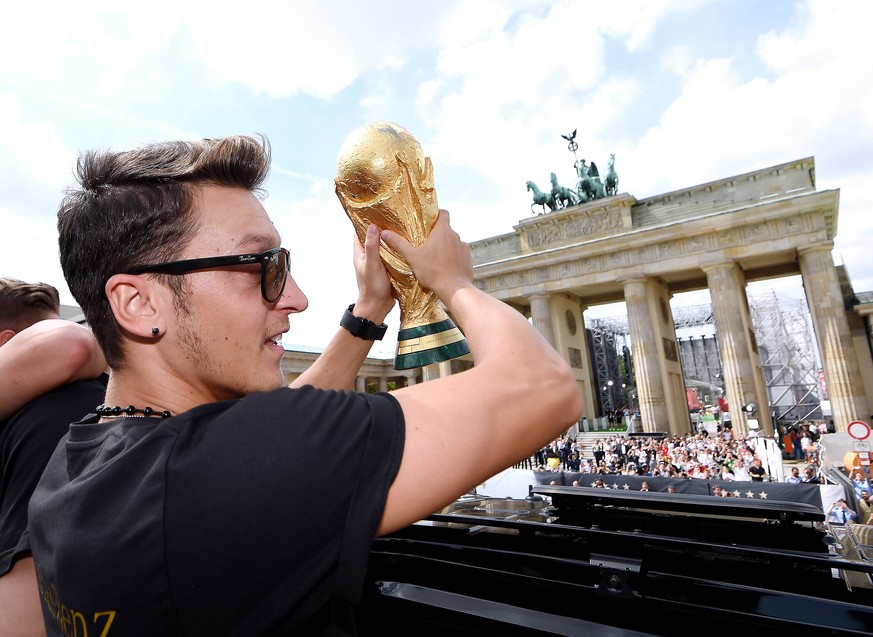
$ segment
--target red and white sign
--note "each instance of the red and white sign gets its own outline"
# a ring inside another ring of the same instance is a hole
[[[853,421],[848,424],[847,433],[853,438],[857,440],[865,440],[871,436],[871,429],[869,425],[862,421]]]

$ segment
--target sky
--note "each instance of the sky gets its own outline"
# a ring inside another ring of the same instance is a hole
[[[452,225],[467,242],[505,233],[532,214],[526,180],[546,184],[552,171],[562,183],[574,183],[573,156],[561,135],[577,130],[578,155],[603,167],[614,152],[620,191],[641,199],[810,156],[815,158],[818,190],[840,189],[840,206],[833,261],[846,266],[856,291],[873,291],[873,261],[867,253],[873,234],[873,69],[873,3],[868,0],[761,0],[460,1],[355,0],[210,2],[154,0],[147,4],[84,0],[75,3],[37,1],[6,6],[0,36],[0,275],[51,283],[60,289],[62,304],[75,303],[64,282],[57,256],[56,212],[65,189],[76,186],[73,171],[78,154],[94,148],[121,150],[159,141],[260,133],[270,139],[274,159],[264,204],[292,255],[292,274],[310,299],[309,310],[293,317],[284,345],[323,348],[337,329],[342,312],[357,296],[352,263],[353,230],[333,190],[337,153],[345,137],[363,122],[388,119],[409,129],[432,159],[439,206],[451,211]],[[388,315],[389,333],[371,352],[382,357],[394,354],[399,312]]]

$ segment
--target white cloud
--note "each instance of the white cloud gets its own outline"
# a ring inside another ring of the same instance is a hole
[[[598,3],[597,9],[592,11],[590,6],[583,3],[578,4],[583,17],[596,22],[604,33],[621,37],[629,51],[637,51],[646,47],[654,30],[665,16],[699,9],[713,0],[662,0],[658,2],[652,2],[648,0],[617,0],[609,3]]]
[[[412,51],[432,45],[436,36],[430,25],[453,6],[453,1],[425,5],[386,1],[367,2],[285,2],[278,0],[263,0],[248,3],[246,8],[250,15],[265,17],[254,24],[240,24],[238,2],[210,2],[208,10],[189,15],[186,21],[187,31],[213,78],[218,81],[241,83],[257,95],[262,93],[275,98],[301,93],[324,99],[330,98],[350,85],[366,70],[402,68]]]
[[[687,46],[671,47],[661,59],[661,67],[665,70],[678,75],[685,75],[693,65],[694,59],[693,51]]]
[[[56,214],[66,176],[71,176],[74,155],[61,141],[53,124],[47,121],[28,121],[18,100],[13,95],[3,94],[0,98],[0,204],[0,252],[3,258],[2,275],[30,281],[37,280],[49,283],[58,288],[62,295],[62,302],[69,304],[73,301],[63,279],[57,257]]]
[[[180,15],[180,4],[164,0],[154,0],[145,11],[140,5],[105,1],[87,0],[83,2],[14,3],[4,10],[4,19],[0,24],[0,66],[5,76],[18,78],[32,85],[65,86],[93,91],[102,96],[119,94],[128,90],[141,79],[148,78],[160,62],[156,55],[166,51],[181,22],[166,17]]]

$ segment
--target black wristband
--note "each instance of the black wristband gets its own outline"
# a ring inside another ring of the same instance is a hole
[[[387,330],[387,324],[377,325],[371,321],[363,318],[357,317],[352,314],[355,304],[351,304],[346,310],[340,322],[340,326],[348,330],[354,336],[366,340],[381,340],[384,336]]]

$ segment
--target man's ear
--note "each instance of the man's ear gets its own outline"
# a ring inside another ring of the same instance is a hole
[[[0,346],[4,345],[7,342],[17,333],[13,330],[9,329],[4,330],[0,331]]]
[[[137,336],[150,340],[155,337],[154,328],[162,335],[166,332],[166,317],[164,313],[166,307],[172,307],[171,302],[168,306],[166,297],[171,293],[163,286],[140,275],[116,274],[109,278],[105,287],[105,292],[116,320],[121,328]]]

